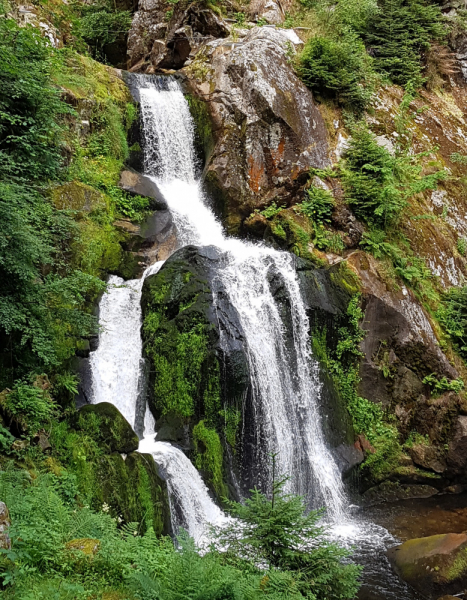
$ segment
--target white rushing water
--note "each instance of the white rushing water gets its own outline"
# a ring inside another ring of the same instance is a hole
[[[109,402],[116,406],[133,428],[138,429],[136,422],[138,403],[144,390],[144,362],[142,356],[141,326],[142,322],[141,302],[142,286],[146,277],[157,272],[164,263],[159,262],[146,268],[141,279],[126,281],[116,276],[111,276],[108,281],[108,287],[99,304],[99,342],[97,350],[90,354],[90,365],[92,377],[92,403]],[[142,401],[144,427],[146,433],[154,430],[154,419]]]
[[[291,255],[268,248],[225,237],[220,224],[205,202],[196,174],[193,124],[188,105],[177,82],[172,79],[146,79],[139,90],[145,142],[145,173],[155,179],[169,205],[182,244],[213,245],[223,251],[222,264],[218,277],[238,314],[245,336],[252,383],[255,420],[255,429],[258,433],[256,458],[264,474],[268,472],[269,464],[268,453],[278,452],[278,471],[291,476],[291,489],[320,504],[324,503],[332,517],[343,517],[346,502],[340,472],[324,438],[319,405],[321,390],[317,363],[312,358],[308,321]],[[286,290],[290,305],[293,340],[293,352],[287,347],[285,327],[269,284],[270,274],[278,274]]]
[[[152,455],[159,468],[159,473],[167,482],[170,503],[172,530],[177,534],[182,526],[195,541],[200,548],[209,542],[209,525],[220,526],[228,522],[228,519],[216,504],[211,499],[207,488],[198,472],[191,462],[183,452],[168,442],[154,442],[154,436],[149,436],[141,440],[138,451]]]

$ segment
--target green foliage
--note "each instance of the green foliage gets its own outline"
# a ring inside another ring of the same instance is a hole
[[[461,256],[465,256],[467,252],[467,238],[463,237],[459,237],[457,241],[457,249],[459,253]]]
[[[264,563],[269,566],[268,578],[264,583],[278,571],[286,572],[293,577],[298,598],[303,597],[313,600],[324,598],[331,600],[354,598],[359,586],[357,579],[361,569],[356,565],[346,562],[350,553],[327,538],[325,529],[319,522],[322,515],[320,511],[307,511],[303,498],[286,492],[287,478],[275,479],[275,464],[273,464],[273,485],[270,499],[256,488],[251,491],[251,496],[243,504],[229,501],[228,506],[232,515],[238,519],[241,523],[234,522],[216,531],[216,542],[220,548],[228,547],[228,555],[242,558],[254,564]]]
[[[13,19],[0,18],[0,170],[3,180],[14,177],[25,180],[50,178],[58,174],[62,163],[58,142],[60,116],[70,112],[66,104],[60,100],[58,90],[51,85],[50,74],[55,65],[54,56],[46,40],[37,29],[29,26],[20,29]]]
[[[81,8],[81,18],[79,21],[79,32],[82,37],[90,46],[95,57],[99,59],[105,59],[105,46],[106,46],[124,38],[131,26],[132,16],[129,11],[119,11],[111,0],[98,0],[89,4],[84,4]]]
[[[284,208],[285,207],[278,207],[275,201],[273,201],[268,207],[261,211],[260,210],[260,214],[264,216],[265,218],[270,219],[272,218],[281,212]]]
[[[455,152],[451,154],[450,158],[452,162],[465,166],[467,165],[467,156],[463,155],[459,152]]]
[[[447,335],[452,341],[456,349],[465,361],[467,358],[467,286],[463,287],[452,287],[444,294],[436,315],[440,323],[443,327]]]
[[[299,205],[302,213],[317,223],[330,223],[335,203],[332,194],[326,189],[320,187],[312,186],[306,192],[308,198]]]
[[[458,393],[464,389],[464,384],[463,380],[459,378],[453,380],[449,380],[444,376],[440,379],[437,378],[436,374],[432,373],[424,378],[423,381],[424,384],[428,384],[432,389],[435,394],[441,394],[447,391],[452,391]]]
[[[339,103],[358,112],[364,110],[370,99],[373,91],[371,83],[371,59],[366,52],[363,44],[356,34],[348,30],[338,39],[333,39],[329,37],[314,37],[307,42],[300,56],[298,71],[305,84],[313,90],[325,96],[336,98]]]
[[[428,189],[436,189],[438,181],[446,178],[446,173],[441,171],[428,175],[422,175],[423,166],[421,160],[426,154],[412,155],[403,148],[397,147],[393,156],[385,147],[379,145],[375,136],[364,123],[358,123],[352,127],[352,137],[345,152],[341,178],[347,202],[351,205],[358,217],[381,228],[385,228],[394,223],[412,196]]]
[[[35,434],[40,428],[50,424],[51,419],[56,415],[56,406],[47,390],[37,385],[31,385],[27,382],[17,381],[11,392],[3,393],[4,398],[0,403],[2,408],[8,416],[16,425],[22,431],[30,436]]]
[[[193,440],[195,448],[195,458],[194,463],[197,468],[205,472],[208,480],[219,498],[227,497],[227,492],[223,478],[223,450],[218,433],[213,429],[206,427],[205,423],[202,419],[193,429]]]
[[[410,82],[419,88],[423,81],[421,63],[422,53],[429,48],[430,42],[434,40],[442,40],[444,35],[441,12],[439,6],[427,0],[378,0],[379,9],[370,21],[366,36],[366,41],[375,57],[375,67],[390,78],[394,83],[404,86]]]

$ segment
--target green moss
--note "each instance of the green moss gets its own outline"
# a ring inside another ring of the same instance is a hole
[[[456,555],[454,560],[451,565],[446,568],[442,569],[442,575],[449,583],[455,580],[465,576],[467,572],[467,548],[462,548]]]
[[[219,499],[227,496],[227,492],[223,478],[223,452],[222,447],[218,433],[213,429],[206,427],[205,423],[202,419],[193,429],[193,440],[195,448],[195,457],[194,462],[196,467],[206,473],[208,480]]]
[[[127,421],[114,405],[106,402],[103,402],[98,404],[85,406],[78,412],[77,427],[96,441],[101,447],[110,452],[117,452],[126,453],[131,452],[137,449],[139,444],[138,438]]]
[[[361,291],[361,282],[357,274],[353,270],[349,268],[347,261],[342,261],[331,273],[331,280],[337,285],[347,292],[352,295],[359,294]]]
[[[196,125],[196,145],[198,146],[198,150],[203,156],[206,163],[214,148],[215,142],[212,127],[211,117],[210,117],[207,103],[199,99],[192,95],[188,94],[186,98],[188,102],[192,116]]]
[[[228,407],[220,411],[220,415],[223,422],[223,429],[225,437],[227,441],[232,448],[235,453],[236,448],[237,436],[238,428],[242,420],[242,416],[241,411],[233,407]]]

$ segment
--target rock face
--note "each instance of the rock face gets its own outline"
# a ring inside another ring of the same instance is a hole
[[[224,21],[210,9],[194,4],[175,4],[172,13],[167,13],[167,4],[160,0],[140,0],[138,10],[134,17],[128,37],[128,69],[152,73],[157,69],[179,69],[184,66],[189,57],[205,43],[216,38],[223,38],[229,36],[229,30]]]
[[[438,599],[441,594],[456,594],[463,591],[467,583],[467,533],[457,534],[451,533],[410,540],[388,552],[389,558],[397,573],[408,583],[428,598],[434,600]]]
[[[0,501],[0,549],[5,549],[7,550],[11,549],[11,542],[10,538],[8,534],[8,530],[11,524],[9,516],[9,512],[8,508],[5,503]]]
[[[309,166],[325,167],[328,163],[326,132],[323,120],[313,101],[311,93],[298,78],[288,64],[286,55],[299,40],[293,32],[266,28],[254,28],[238,43],[217,40],[204,46],[184,72],[188,79],[188,88],[195,97],[206,102],[211,121],[214,146],[206,161],[204,176],[210,193],[230,232],[238,232],[242,222],[255,208],[262,207],[274,200],[280,205],[290,203],[306,180]]]

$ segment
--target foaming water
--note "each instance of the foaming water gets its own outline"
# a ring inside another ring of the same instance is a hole
[[[141,402],[142,422],[147,433],[154,430],[154,418],[146,408],[144,398],[144,362],[142,358],[142,346],[141,331],[142,315],[140,301],[144,279],[158,271],[163,263],[159,262],[146,268],[141,279],[126,281],[118,276],[111,276],[108,281],[108,287],[99,304],[99,342],[97,350],[90,354],[90,363],[92,378],[92,403],[109,402],[116,406],[134,429],[141,429],[136,422],[139,401]]]
[[[343,517],[346,501],[340,471],[324,437],[319,405],[322,387],[318,375],[318,364],[312,357],[306,308],[302,300],[292,255],[262,246],[224,237],[221,225],[204,201],[200,185],[195,179],[194,144],[194,129],[188,105],[176,81],[162,82],[156,79],[153,86],[140,89],[140,94],[145,140],[145,173],[153,177],[164,195],[173,216],[182,245],[214,245],[223,252],[217,277],[239,317],[246,340],[244,346],[249,362],[253,395],[254,430],[257,436],[255,447],[255,475],[262,478],[261,485],[266,489],[271,482],[269,453],[278,453],[278,471],[291,475],[290,489],[305,496],[310,506],[324,505],[335,518]],[[272,277],[279,277],[286,292],[290,309],[292,329],[292,345],[287,343],[287,334],[280,307],[274,298],[271,283]],[[168,161],[164,158],[168,146],[176,139],[175,150],[181,149],[179,157]]]
[[[140,442],[138,452],[151,454],[159,468],[159,474],[167,483],[171,513],[172,530],[176,536],[183,527],[201,548],[207,545],[210,540],[210,526],[221,526],[229,522],[229,520],[211,498],[208,490],[197,470],[183,452],[168,442],[158,442],[154,440],[154,436],[147,436]]]

